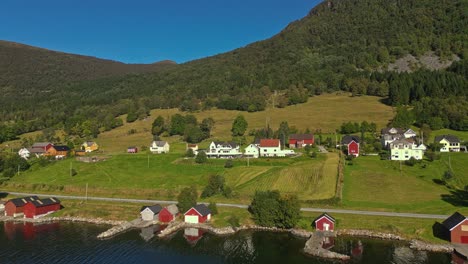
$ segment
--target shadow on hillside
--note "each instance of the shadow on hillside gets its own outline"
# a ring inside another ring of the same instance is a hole
[[[432,181],[436,184],[441,185],[445,185],[445,182],[443,180],[437,179],[433,179]]]
[[[443,240],[450,241],[450,233],[441,223],[437,222],[435,222],[432,227],[433,235]]]
[[[451,204],[455,206],[468,206],[468,191],[462,190],[452,190],[451,189],[450,194],[442,194],[441,196],[442,200]]]
[[[6,192],[0,192],[0,199],[6,198],[8,195],[8,193]]]

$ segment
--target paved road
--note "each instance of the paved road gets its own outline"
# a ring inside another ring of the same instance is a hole
[[[301,211],[308,212],[325,212],[329,213],[352,214],[358,215],[379,216],[400,217],[409,218],[432,219],[444,219],[448,217],[447,215],[431,214],[402,213],[390,212],[371,211],[353,210],[341,209],[319,208],[301,208]],[[172,204],[177,203],[177,201],[157,200],[133,199],[120,198],[100,197],[87,197],[88,200],[109,201],[114,202],[137,203],[149,203]],[[0,191],[0,195],[3,194],[9,194],[19,196],[30,196],[35,195],[41,197],[49,197],[51,196],[63,199],[72,199],[83,200],[87,198],[84,196],[70,196],[66,195],[44,194],[23,193],[19,192],[14,192]],[[217,203],[217,206],[226,207],[242,208],[244,209],[248,208],[248,205],[240,204]]]
[[[319,153],[323,153],[324,154],[328,153],[327,149],[323,146],[322,145],[318,145]]]

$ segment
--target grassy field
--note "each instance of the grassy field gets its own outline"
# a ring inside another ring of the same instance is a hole
[[[28,189],[41,192],[59,192],[71,194],[83,194],[88,183],[88,195],[93,196],[106,196],[174,199],[183,187],[194,185],[201,191],[207,183],[209,176],[217,174],[225,176],[227,185],[233,189],[236,195],[234,201],[248,202],[256,190],[279,190],[283,193],[297,194],[300,199],[309,200],[330,198],[334,196],[337,175],[336,171],[337,153],[322,155],[315,159],[307,157],[264,159],[250,159],[248,167],[246,159],[235,160],[233,168],[224,168],[225,160],[210,159],[207,164],[196,164],[193,159],[184,159],[181,153],[176,154],[151,155],[143,154],[116,154],[108,156],[106,161],[94,163],[84,163],[71,159],[55,162],[45,167],[41,167],[37,163],[28,171],[14,177],[4,184],[4,188],[17,189]],[[70,177],[70,169],[76,170],[77,175]],[[222,197],[218,199],[227,199]]]
[[[356,208],[378,210],[389,210],[428,213],[450,214],[457,210],[468,213],[468,208],[452,204],[443,200],[442,197],[450,194],[449,189],[438,182],[448,167],[449,154],[444,154],[441,159],[433,162],[425,161],[412,167],[402,164],[400,169],[400,163],[395,161],[381,160],[377,157],[360,157],[354,160],[352,165],[345,166],[345,180],[342,204],[348,208]],[[468,181],[468,173],[466,173],[465,168],[468,163],[468,155],[464,153],[450,153],[451,166],[456,176],[449,182],[458,186],[464,186]]]

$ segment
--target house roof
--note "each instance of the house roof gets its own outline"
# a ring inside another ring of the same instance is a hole
[[[29,152],[35,154],[41,154],[45,153],[45,149],[43,148],[28,148]]]
[[[68,151],[71,149],[67,146],[61,145],[56,145],[58,146],[53,146],[56,151]]]
[[[83,143],[83,145],[87,145],[89,147],[94,146],[92,145],[97,144],[93,141],[87,141]]]
[[[467,218],[458,212],[456,212],[453,214],[448,218],[442,222],[442,225],[446,227],[447,229],[451,230],[456,227],[456,226],[462,222],[467,219]]]
[[[389,143],[391,146],[396,145],[403,145],[401,144],[407,145],[405,144],[412,145],[413,143],[414,142],[407,139],[403,138],[402,139],[398,139],[394,141]]]
[[[320,219],[324,217],[328,219],[333,222],[336,222],[335,218],[334,218],[328,214],[326,213],[324,213],[322,214],[313,221],[316,222],[320,220]]]
[[[37,199],[32,201],[28,201],[31,203],[36,207],[42,207],[56,204],[60,204],[60,200],[54,197],[51,198],[39,199]]]
[[[140,211],[141,212],[148,208],[149,209],[155,214],[158,214],[162,209],[162,207],[158,204],[154,204],[156,205],[148,206],[143,206]]]
[[[20,207],[24,206],[27,202],[39,199],[37,196],[27,196],[29,197],[25,197],[10,199],[9,202],[12,202],[15,206]]]
[[[391,127],[387,128],[383,128],[381,131],[381,133],[382,135],[387,134],[404,134],[407,130],[400,128],[396,128]]]
[[[216,146],[221,145],[223,147],[228,147],[235,148],[239,145],[235,142],[228,142],[218,141],[214,141],[214,143]]]
[[[435,138],[435,142],[439,142],[444,139],[445,139],[451,143],[460,143],[460,142],[459,138],[453,135],[443,135],[439,136],[436,136]]]
[[[280,140],[278,139],[261,139],[260,142],[260,147],[276,147],[280,146]]]
[[[165,141],[153,141],[153,145],[154,144],[158,147],[164,147],[167,142]]]
[[[170,205],[165,208],[173,215],[175,215],[179,213],[178,207],[174,204]]]
[[[347,145],[353,141],[357,142],[355,143],[360,143],[360,138],[358,136],[350,135],[347,135],[343,136],[343,137],[341,141],[342,144]]]
[[[211,214],[211,210],[204,204],[198,204],[194,207],[191,208],[193,208],[199,213],[203,216],[208,216],[206,215]]]
[[[48,142],[37,142],[33,144],[32,147],[33,148],[43,148],[49,145],[49,144],[52,145],[53,145],[52,143]]]
[[[289,137],[289,139],[298,140],[312,140],[314,139],[314,135],[312,134],[290,134]]]

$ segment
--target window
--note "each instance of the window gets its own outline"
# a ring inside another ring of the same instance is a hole
[[[461,228],[462,231],[468,231],[468,225],[462,225]]]

